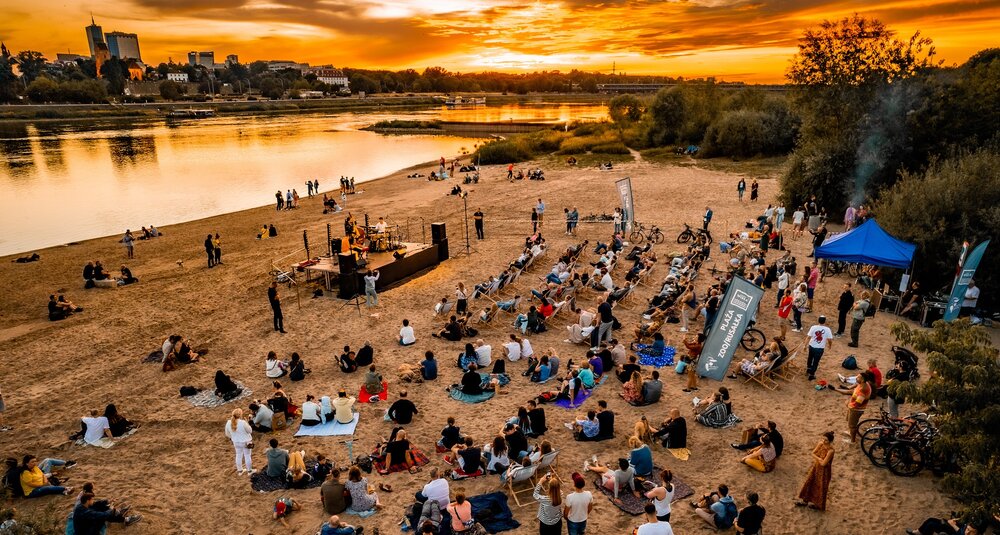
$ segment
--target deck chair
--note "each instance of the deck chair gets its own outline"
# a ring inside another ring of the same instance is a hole
[[[518,315],[518,308],[520,304],[522,299],[520,296],[516,296],[513,300],[512,305],[507,309],[499,307],[499,301],[494,301],[495,306],[497,306],[498,310],[498,315],[508,315],[514,318]]]
[[[806,342],[802,342],[794,349],[790,351],[785,359],[778,365],[772,367],[771,376],[779,378],[786,381],[790,380],[795,371],[798,367],[795,362],[795,361]]]
[[[780,366],[786,360],[779,357],[757,372],[757,373],[750,375],[743,374],[741,370],[740,374],[745,378],[744,384],[748,384],[754,382],[770,390],[774,390],[778,388],[779,384],[770,377],[775,368]]]
[[[479,314],[476,316],[476,320],[475,324],[485,326],[491,325],[493,321],[496,317],[499,310],[495,302],[487,309],[486,315]]]
[[[519,497],[523,495],[532,496],[534,492],[535,485],[532,481],[538,469],[538,465],[532,465],[528,467],[523,467],[515,472],[504,484],[504,486],[519,507],[523,507],[537,502],[532,497],[530,501],[522,503]],[[520,490],[515,490],[515,486],[526,482],[528,485]]]
[[[538,473],[546,470],[547,469],[552,472],[553,476],[557,479],[559,479],[558,475],[556,471],[557,467],[559,450],[555,450],[547,454],[543,455],[536,465],[536,474],[532,480],[536,486],[538,482]]]

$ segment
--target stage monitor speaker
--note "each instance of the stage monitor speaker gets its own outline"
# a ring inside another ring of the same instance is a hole
[[[338,254],[338,261],[340,269],[339,286],[339,290],[338,297],[342,299],[351,299],[359,294],[359,289],[356,260],[354,254]]]
[[[448,239],[446,238],[435,244],[438,246],[438,261],[443,262],[449,258]]]
[[[432,238],[432,243],[437,244],[447,239],[445,223],[441,222],[431,224]]]
[[[334,255],[339,255],[342,250],[342,242],[341,238],[331,238],[331,249]]]

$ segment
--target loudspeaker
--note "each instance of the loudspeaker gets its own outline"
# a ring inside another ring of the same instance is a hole
[[[445,224],[446,223],[440,222],[431,224],[432,238],[432,243],[437,244],[447,239]]]
[[[448,239],[446,238],[435,244],[438,246],[438,261],[443,262],[449,258]]]
[[[338,261],[340,269],[339,290],[338,297],[342,299],[351,299],[359,293],[359,288],[357,270],[357,264],[353,254],[338,254]]]
[[[342,250],[342,242],[341,238],[332,238],[330,244],[333,255],[339,255]]]

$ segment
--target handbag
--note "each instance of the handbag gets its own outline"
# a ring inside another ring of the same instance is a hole
[[[246,444],[246,449],[253,449],[254,447],[254,443],[255,442],[251,441],[247,443]]]

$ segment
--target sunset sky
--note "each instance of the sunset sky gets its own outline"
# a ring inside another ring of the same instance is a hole
[[[827,18],[839,18],[855,12],[877,17],[906,36],[919,29],[933,40],[945,64],[961,63],[979,49],[1000,46],[1000,0],[900,0],[883,2],[848,0],[559,0],[528,2],[500,0],[106,0],[96,1],[52,0],[0,0],[0,37],[12,51],[35,49],[54,59],[56,52],[88,53],[84,30],[92,13],[105,32],[118,31],[138,33],[144,62],[155,64],[165,60],[184,61],[190,50],[215,50],[217,63],[235,52],[243,63],[260,59],[285,59],[340,66],[400,69],[439,66],[458,71],[579,69],[610,71],[612,63],[630,74],[655,73],[690,77],[707,76],[752,82],[780,82],[801,31]]]

